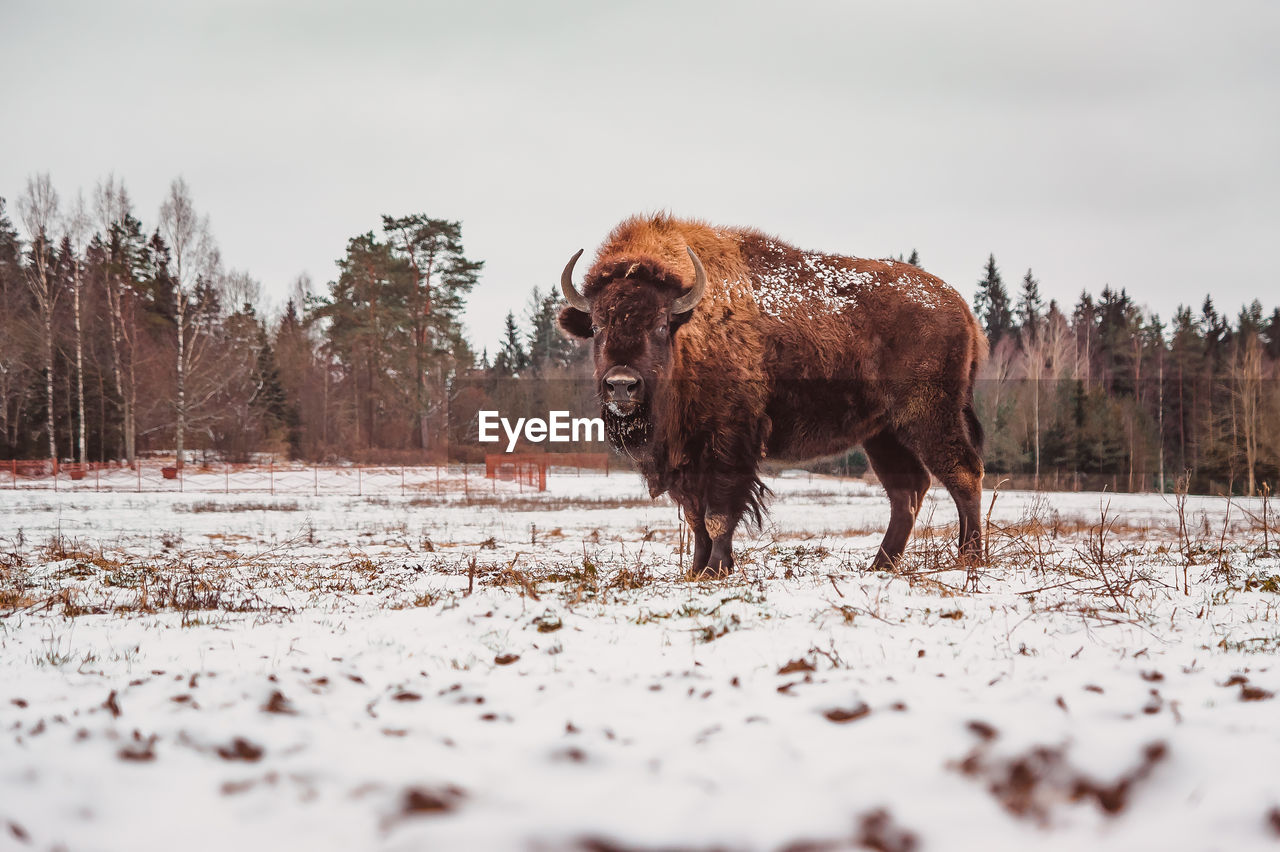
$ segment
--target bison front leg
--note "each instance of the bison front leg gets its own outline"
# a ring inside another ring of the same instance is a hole
[[[753,469],[719,470],[711,475],[704,500],[706,506],[703,521],[710,544],[709,558],[701,573],[704,577],[726,577],[734,571],[733,538],[737,526],[749,507],[763,489]]]
[[[740,516],[733,516],[724,511],[709,510],[704,518],[705,528],[710,541],[710,554],[707,564],[701,573],[703,577],[724,578],[731,574],[735,566],[732,549],[733,535]]]
[[[722,578],[731,574],[735,565],[733,554],[733,535],[742,517],[764,490],[753,470],[736,470],[705,471],[686,485],[687,489],[673,488],[670,493],[683,509],[686,521],[694,538],[694,551],[692,564],[685,576],[689,579],[705,579]]]
[[[693,541],[693,552],[692,563],[686,575],[692,578],[701,576],[706,569],[712,552],[712,540],[708,532],[704,517],[704,506],[700,501],[683,496],[673,495],[681,507]]]

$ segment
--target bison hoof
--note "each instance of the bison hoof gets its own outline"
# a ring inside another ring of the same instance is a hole
[[[871,572],[881,572],[896,573],[901,559],[901,555],[895,558],[888,557],[881,552],[874,559],[870,567]]]
[[[699,569],[690,569],[685,576],[686,580],[695,581],[721,580],[726,579],[733,574],[733,565],[721,565],[717,566],[709,565]]]

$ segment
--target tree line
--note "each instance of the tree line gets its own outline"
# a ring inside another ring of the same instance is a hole
[[[1280,472],[1280,307],[1266,314],[1259,299],[1240,309],[1234,319],[1218,309],[1208,294],[1197,310],[1180,305],[1169,322],[1135,304],[1124,288],[1105,286],[1096,298],[1086,290],[1070,308],[1042,301],[1034,272],[1028,269],[1012,298],[991,255],[978,284],[973,307],[991,342],[991,354],[979,377],[976,400],[987,435],[985,459],[989,471],[1030,476],[1035,485],[1065,473],[1094,475],[1128,490],[1169,490],[1177,480],[1192,491],[1256,494],[1265,487],[1274,491]]]
[[[0,458],[133,462],[148,453],[240,461],[265,453],[307,460],[421,460],[477,448],[468,428],[481,408],[545,410],[586,405],[589,390],[581,380],[588,351],[560,334],[555,319],[563,303],[555,289],[533,287],[525,307],[507,314],[498,351],[476,350],[463,333],[460,315],[483,267],[465,254],[460,223],[419,214],[383,217],[377,228],[351,238],[324,293],[300,277],[280,311],[263,311],[261,285],[248,272],[224,266],[208,217],[200,214],[185,180],[174,179],[154,219],[143,221],[122,181],[110,176],[68,201],[43,173],[32,177],[12,207],[0,197]],[[979,280],[973,306],[991,342],[991,355],[980,376],[976,402],[987,432],[987,470],[1050,485],[1063,474],[1109,476],[1118,487],[1167,489],[1180,476],[1192,490],[1255,493],[1280,475],[1280,400],[1275,379],[1280,358],[1280,308],[1266,314],[1257,300],[1229,318],[1207,297],[1198,310],[1180,306],[1168,324],[1108,285],[1095,297],[1085,290],[1071,309],[1041,300],[1037,278],[1028,270],[1012,298],[992,255]],[[914,249],[906,262],[922,264]]]
[[[12,206],[0,196],[0,459],[58,459],[62,464],[118,460],[129,463],[148,453],[242,461],[262,452],[308,460],[434,458],[446,453],[450,437],[449,414],[465,378],[517,379],[565,368],[582,355],[557,330],[558,297],[534,287],[525,317],[508,317],[508,336],[496,356],[475,352],[463,333],[460,315],[483,265],[466,257],[460,223],[423,215],[383,216],[378,228],[351,238],[324,293],[315,293],[305,277],[295,281],[284,307],[271,317],[262,310],[262,286],[246,271],[225,267],[208,217],[200,214],[185,180],[174,179],[154,219],[144,223],[122,181],[110,176],[69,201],[60,196],[48,174],[33,175]]]

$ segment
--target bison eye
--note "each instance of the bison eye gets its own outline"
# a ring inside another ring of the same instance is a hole
[[[657,326],[654,330],[655,336],[662,338],[667,336],[669,329],[667,324],[664,323]]]
[[[591,331],[593,336],[597,335],[600,330],[598,325],[594,324],[591,327]]]

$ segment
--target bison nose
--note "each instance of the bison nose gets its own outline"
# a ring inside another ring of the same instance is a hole
[[[640,386],[640,378],[623,374],[610,377],[605,380],[610,390],[611,398],[617,401],[631,401],[637,396]]]

